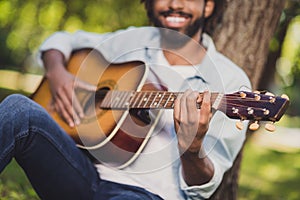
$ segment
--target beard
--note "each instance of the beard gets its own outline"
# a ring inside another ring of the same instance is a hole
[[[160,28],[160,32],[162,37],[162,42],[163,40],[165,45],[166,44],[171,48],[175,49],[181,47],[193,38],[196,34],[200,34],[199,31],[203,29],[205,22],[205,18],[203,15],[195,20],[194,22],[187,27],[182,31],[180,33],[180,29],[176,28],[166,28],[157,17],[155,17],[153,13],[151,13],[150,18],[150,20],[154,26]],[[166,16],[170,13],[175,12],[173,11],[167,11],[159,14],[162,15],[166,15]],[[192,17],[188,14],[182,13],[178,13],[182,16],[186,15],[187,16]],[[202,41],[196,41],[200,43]]]

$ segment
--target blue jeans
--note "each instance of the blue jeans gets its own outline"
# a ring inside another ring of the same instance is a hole
[[[84,199],[82,200],[97,199],[105,200],[110,199],[116,200],[120,199],[124,200],[128,199],[132,200],[139,199],[161,199],[160,197],[147,191],[142,188],[110,182],[100,179],[94,165],[86,155],[80,150],[76,146],[74,142],[56,123],[44,109],[26,97],[15,94],[4,99],[0,105],[0,173],[4,169],[7,164],[14,158],[23,169],[35,190],[41,199],[60,200],[58,199],[69,200]]]

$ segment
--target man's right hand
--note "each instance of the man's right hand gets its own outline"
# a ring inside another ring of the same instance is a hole
[[[52,95],[52,104],[53,108],[66,122],[70,127],[74,127],[76,125],[80,124],[80,119],[84,117],[84,113],[82,107],[74,94],[75,89],[81,89],[92,92],[96,91],[96,86],[90,84],[83,81],[79,80],[74,76],[66,70],[64,63],[64,56],[59,51],[55,50],[50,50],[43,53],[43,60],[46,71],[46,77],[47,77]]]

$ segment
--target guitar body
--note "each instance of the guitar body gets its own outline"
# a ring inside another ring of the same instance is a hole
[[[159,111],[154,111],[152,119],[148,114],[147,110],[139,112],[132,112],[127,109],[111,110],[113,109],[101,109],[100,105],[103,99],[103,91],[123,90],[124,91],[157,90],[163,90],[151,84],[146,84],[148,70],[143,62],[137,61],[119,64],[114,64],[108,63],[102,55],[98,51],[81,50],[73,54],[67,66],[67,70],[77,78],[97,86],[97,93],[88,92],[80,90],[73,92],[78,99],[84,110],[85,116],[81,121],[81,124],[71,129],[52,107],[52,97],[47,79],[45,77],[39,87],[33,95],[32,99],[44,107],[53,118],[74,140],[80,148],[88,150],[93,157],[100,162],[108,164],[115,167],[122,168],[127,166],[135,160],[146,144],[158,120]],[[143,119],[142,115],[146,115],[147,120]]]

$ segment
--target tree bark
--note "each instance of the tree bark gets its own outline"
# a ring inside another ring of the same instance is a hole
[[[228,57],[245,71],[251,81],[253,89],[256,89],[261,78],[269,52],[269,43],[276,29],[286,0],[226,0],[222,2],[218,8],[221,12],[217,12],[215,16],[212,17],[208,23],[207,31],[211,33],[219,51]],[[236,159],[231,169],[225,173],[222,183],[215,193],[210,199],[234,200],[237,199],[239,170],[242,158],[242,149]],[[211,27],[216,27],[215,29],[211,29]]]

